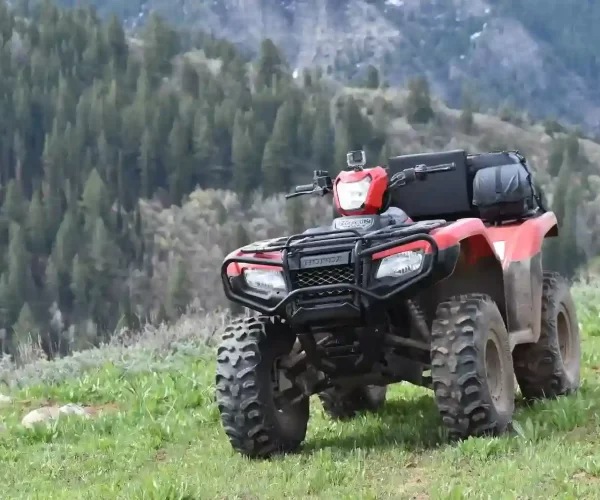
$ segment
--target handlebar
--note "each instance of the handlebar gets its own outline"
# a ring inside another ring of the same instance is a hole
[[[333,184],[328,172],[321,170],[315,170],[313,174],[313,181],[311,184],[299,185],[295,187],[293,193],[286,195],[286,199],[309,194],[319,194],[323,196],[329,193],[333,190]]]
[[[305,192],[309,191],[313,191],[315,186],[311,183],[312,184],[300,185],[295,187],[294,192],[295,193]]]

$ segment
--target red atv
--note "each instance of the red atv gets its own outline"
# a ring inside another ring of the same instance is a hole
[[[391,157],[388,167],[365,168],[365,154],[359,150],[348,154],[348,168],[332,180],[326,171],[315,171],[313,184],[298,187],[291,196],[332,193],[340,216],[329,227],[313,228],[301,234],[251,244],[227,256],[220,271],[227,298],[259,313],[230,323],[218,349],[216,384],[217,402],[225,431],[236,451],[255,458],[296,450],[305,439],[311,394],[318,394],[326,412],[335,418],[348,418],[360,411],[375,411],[385,403],[387,384],[405,381],[432,389],[441,417],[451,436],[461,438],[506,432],[514,412],[515,377],[525,398],[554,397],[576,391],[580,382],[580,340],[577,317],[568,283],[559,274],[542,271],[543,239],[558,235],[556,216],[545,209],[524,156],[512,151],[471,155],[458,151]]]

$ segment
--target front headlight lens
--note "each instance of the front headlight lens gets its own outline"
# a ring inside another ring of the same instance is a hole
[[[280,271],[265,270],[259,269],[246,269],[244,272],[244,278],[248,286],[255,289],[267,291],[287,291],[287,289],[283,275]]]
[[[422,251],[408,251],[386,257],[380,263],[376,276],[377,280],[384,277],[400,276],[412,273],[420,270],[423,263],[424,256]]]
[[[369,176],[359,181],[353,182],[339,182],[337,185],[337,195],[341,210],[357,210],[361,208],[365,202],[367,197],[372,178]]]

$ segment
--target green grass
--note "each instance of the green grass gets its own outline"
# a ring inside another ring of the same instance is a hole
[[[251,461],[234,454],[221,428],[218,411],[214,403],[213,360],[181,357],[169,368],[158,371],[130,371],[110,364],[54,385],[33,385],[14,393],[16,403],[0,410],[0,420],[8,429],[0,434],[0,498],[128,499],[281,498],[419,498],[562,498],[596,498],[600,489],[600,343],[600,337],[585,337],[583,344],[583,386],[577,395],[528,407],[520,403],[516,414],[517,432],[498,439],[473,439],[454,444],[446,442],[430,391],[407,385],[393,386],[385,411],[374,415],[361,415],[347,424],[327,420],[317,399],[313,399],[311,420],[305,446],[299,454],[262,461]],[[88,421],[73,416],[47,428],[27,430],[19,426],[22,416],[45,400],[96,405],[118,404],[120,412],[111,411]]]

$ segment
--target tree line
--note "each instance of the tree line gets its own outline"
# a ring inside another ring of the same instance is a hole
[[[154,247],[144,235],[139,199],[158,199],[166,206],[182,204],[196,187],[234,190],[243,201],[258,191],[265,196],[289,190],[295,183],[304,183],[314,168],[338,172],[348,150],[365,148],[373,162],[386,159],[389,152],[385,130],[385,102],[375,101],[370,119],[353,96],[343,93],[333,100],[336,91],[318,69],[305,71],[295,80],[278,48],[268,39],[262,43],[258,57],[252,61],[231,44],[208,35],[178,32],[153,14],[137,39],[129,40],[116,16],[103,22],[89,6],[62,10],[47,0],[31,8],[21,3],[16,11],[0,3],[0,350],[18,355],[18,344],[36,335],[49,355],[59,355],[106,340],[119,325],[134,326],[150,318],[132,298],[131,275],[137,273],[153,274]],[[435,120],[426,78],[411,80],[404,111],[407,119],[414,127]],[[172,270],[162,317],[176,317],[187,303],[185,264],[179,260]],[[582,164],[572,142],[557,148],[553,165],[562,187],[572,166]],[[563,220],[570,220],[578,192],[557,187],[558,212]],[[473,106],[467,105],[459,122],[465,134],[473,132]],[[381,85],[377,69],[370,67],[365,87],[376,88]],[[572,251],[563,245],[552,258],[557,262]],[[292,214],[290,220],[301,230],[298,214]],[[248,236],[241,230],[236,240],[246,241]]]
[[[195,187],[232,189],[245,198],[258,189],[267,195],[286,190],[314,168],[329,168],[350,149],[365,147],[377,158],[386,139],[361,112],[353,98],[343,98],[332,107],[330,89],[322,83],[319,71],[307,71],[295,82],[277,47],[267,39],[253,64],[229,43],[201,34],[192,36],[175,31],[158,16],[152,16],[137,40],[129,40],[116,16],[103,22],[90,7],[62,9],[46,0],[25,13],[11,10],[6,3],[0,5],[0,246],[0,335],[3,351],[14,351],[17,343],[38,331],[47,352],[62,354],[75,336],[92,343],[106,338],[119,323],[128,324],[135,320],[128,279],[133,269],[151,273],[153,248],[144,241],[138,199],[157,197],[166,205],[180,204]]]

